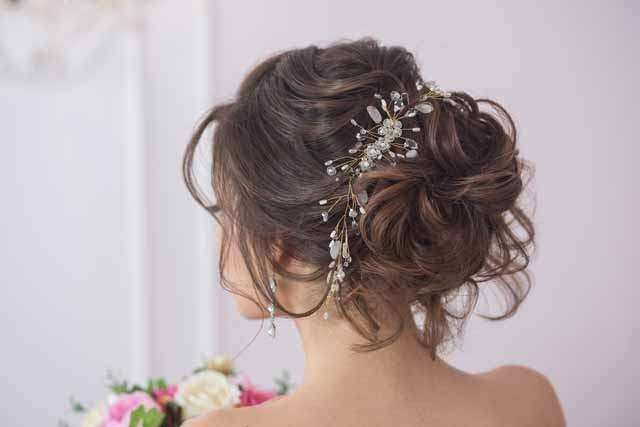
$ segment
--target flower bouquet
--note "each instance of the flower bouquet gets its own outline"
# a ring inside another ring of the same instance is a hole
[[[275,379],[276,388],[267,390],[257,389],[246,375],[239,374],[234,370],[231,359],[225,356],[219,356],[207,361],[179,382],[171,384],[162,379],[152,379],[144,386],[117,380],[110,374],[109,379],[110,393],[106,400],[89,409],[84,405],[72,400],[72,411],[83,414],[81,427],[178,427],[186,420],[212,410],[257,405],[277,396],[287,394],[291,388],[288,372],[284,371],[281,377]],[[60,426],[70,426],[65,422],[61,422]]]

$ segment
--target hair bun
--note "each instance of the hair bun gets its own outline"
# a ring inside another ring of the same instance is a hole
[[[426,342],[439,342],[447,338],[450,328],[446,326],[450,321],[465,318],[448,312],[443,303],[449,295],[464,287],[470,289],[470,301],[464,310],[467,315],[475,306],[479,282],[497,281],[505,292],[508,307],[497,319],[512,315],[530,288],[527,275],[524,280],[516,280],[515,273],[523,272],[529,261],[528,250],[533,241],[533,225],[517,203],[524,187],[524,161],[518,157],[514,124],[507,112],[498,104],[489,100],[475,100],[465,93],[455,92],[449,100],[436,103],[433,113],[425,119],[419,157],[412,162],[398,162],[396,166],[369,172],[361,176],[358,184],[371,190],[366,214],[361,220],[362,239],[366,247],[366,255],[362,256],[360,267],[363,276],[372,281],[406,293],[408,299],[424,311],[428,318],[423,325]],[[479,111],[482,104],[490,105],[491,111]],[[516,229],[524,230],[524,236],[517,235]]]
[[[524,162],[517,156],[515,127],[507,112],[494,101],[474,99],[463,92],[453,92],[447,97],[433,102],[433,110],[415,116],[417,131],[411,135],[418,147],[418,156],[364,172],[352,183],[368,192],[363,215],[357,214],[358,226],[342,235],[350,239],[345,259],[354,259],[344,270],[335,306],[370,344],[355,347],[374,349],[386,345],[398,335],[380,339],[379,312],[409,311],[409,306],[425,313],[424,320],[416,319],[422,332],[420,341],[435,355],[437,347],[450,335],[452,323],[463,319],[473,309],[480,284],[488,280],[503,289],[508,303],[502,318],[513,314],[530,288],[525,270],[534,233],[532,223],[516,202],[524,186],[522,174]],[[343,244],[327,247],[327,237],[333,233],[340,215],[353,209],[344,198],[331,198],[334,211],[319,205],[319,198],[336,191],[344,195],[352,185],[327,175],[326,160],[339,158],[354,142],[353,126],[348,121],[363,110],[376,92],[405,91],[413,101],[420,90],[415,84],[421,74],[413,54],[400,46],[384,46],[370,36],[356,41],[340,41],[322,49],[314,45],[277,53],[256,65],[244,78],[235,101],[216,105],[199,124],[185,152],[183,171],[188,189],[201,205],[209,208],[209,201],[198,188],[194,160],[197,147],[208,127],[216,125],[211,138],[211,181],[217,206],[208,212],[224,211],[220,264],[223,286],[238,291],[224,276],[227,255],[234,247],[241,253],[255,289],[243,296],[275,298],[267,285],[270,272],[297,283],[308,280],[310,307],[286,307],[276,301],[278,311],[293,317],[309,316],[322,308],[331,287],[324,279],[338,263],[332,253],[345,254]],[[313,273],[301,275],[291,271],[282,260],[282,255],[314,267]],[[452,310],[447,301],[462,289],[467,289],[462,313]],[[480,105],[492,107],[492,111],[480,111]],[[404,327],[404,312],[398,332]]]

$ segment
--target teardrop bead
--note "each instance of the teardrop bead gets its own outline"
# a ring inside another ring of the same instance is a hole
[[[424,114],[427,114],[433,111],[433,106],[429,103],[423,102],[425,103],[420,103],[415,106],[415,108],[419,111]]]
[[[374,106],[371,106],[371,105],[366,107],[368,113],[372,120],[376,123],[380,123],[382,120],[382,116],[378,109]]]

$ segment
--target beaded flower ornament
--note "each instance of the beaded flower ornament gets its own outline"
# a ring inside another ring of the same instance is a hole
[[[321,211],[322,222],[328,222],[331,210],[341,202],[345,203],[345,209],[330,234],[329,251],[332,260],[329,266],[326,282],[330,289],[324,304],[323,319],[329,319],[328,303],[331,298],[340,299],[340,287],[346,276],[345,270],[350,266],[352,260],[349,244],[349,220],[355,235],[359,234],[357,217],[366,213],[365,207],[369,197],[365,189],[356,194],[354,188],[354,180],[363,173],[374,168],[383,162],[395,166],[397,159],[412,159],[418,156],[418,144],[414,139],[404,136],[403,132],[417,133],[422,129],[418,127],[404,127],[403,119],[415,117],[418,113],[429,114],[434,110],[430,100],[449,98],[451,93],[441,90],[434,81],[423,82],[419,77],[415,84],[419,94],[416,104],[410,104],[407,92],[390,91],[388,103],[379,92],[373,95],[379,100],[381,109],[385,114],[385,118],[375,105],[367,105],[366,110],[374,124],[368,127],[361,126],[353,117],[350,121],[352,125],[359,128],[355,136],[356,144],[347,151],[349,155],[325,161],[326,173],[330,176],[336,176],[336,182],[346,181],[347,193],[319,200],[318,204],[326,208]]]

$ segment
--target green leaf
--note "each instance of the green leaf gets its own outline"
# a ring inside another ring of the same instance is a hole
[[[140,427],[140,422],[143,421],[145,413],[145,409],[144,405],[140,405],[132,412],[130,418],[129,427]]]
[[[163,413],[154,408],[147,411],[144,405],[139,405],[131,414],[129,427],[160,427],[165,417]]]
[[[118,394],[125,394],[132,393],[136,391],[145,391],[145,389],[139,385],[135,384],[130,384],[124,380],[119,380],[111,371],[107,371],[107,379],[108,387],[113,393]]]
[[[70,402],[71,410],[74,412],[78,413],[82,413],[87,411],[87,410],[86,406],[76,400],[72,397],[69,398]]]
[[[279,395],[284,395],[288,393],[293,388],[293,384],[291,381],[290,375],[287,370],[283,370],[281,377],[274,378],[274,382],[276,383],[277,387],[277,391]]]
[[[156,379],[150,379],[147,384],[147,388],[146,390],[148,394],[153,394],[151,393],[155,390],[162,389],[166,389],[168,386],[166,381],[162,378],[158,378]]]
[[[152,408],[147,412],[143,423],[143,427],[160,427],[164,419],[165,415],[156,409]]]

